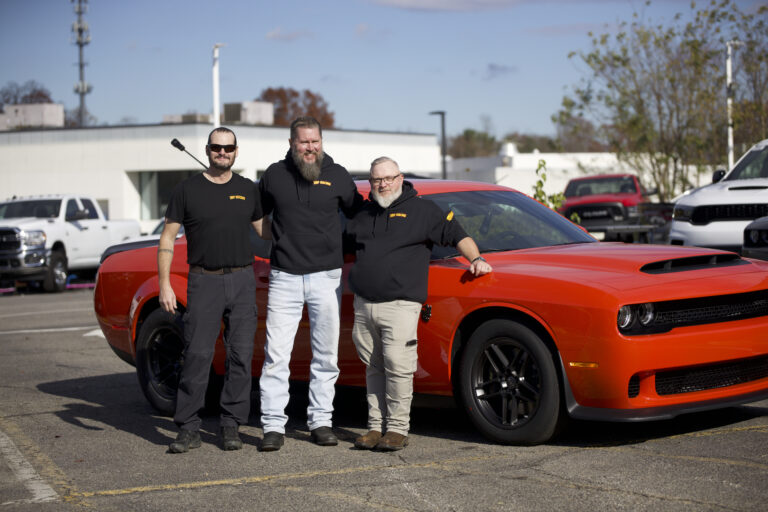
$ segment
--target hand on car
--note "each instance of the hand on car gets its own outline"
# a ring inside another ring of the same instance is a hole
[[[478,260],[471,264],[469,270],[474,276],[480,276],[492,272],[492,268],[490,264],[483,260]]]

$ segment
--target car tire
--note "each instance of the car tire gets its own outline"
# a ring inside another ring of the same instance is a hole
[[[471,336],[461,356],[458,369],[458,395],[460,404],[474,426],[485,436],[493,441],[506,444],[529,445],[546,442],[556,434],[562,422],[561,400],[556,366],[551,353],[540,337],[531,330],[518,322],[502,319],[495,319],[483,323]]]
[[[67,274],[67,260],[65,255],[60,251],[53,251],[49,259],[47,272],[43,282],[43,288],[46,292],[53,293],[57,293],[61,292],[66,288]]]
[[[153,407],[163,415],[170,416],[174,415],[176,398],[183,361],[183,351],[184,345],[181,315],[168,313],[160,309],[155,309],[146,319],[141,326],[137,340],[136,349],[136,364],[137,374],[140,386],[146,398]]]

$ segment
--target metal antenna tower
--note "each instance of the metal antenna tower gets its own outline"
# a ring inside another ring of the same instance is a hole
[[[85,95],[92,91],[92,86],[85,81],[85,68],[86,64],[83,57],[83,50],[85,45],[89,44],[90,40],[89,26],[83,19],[83,15],[87,10],[87,0],[71,0],[75,5],[74,9],[77,16],[77,20],[72,27],[72,31],[75,36],[75,43],[79,48],[79,82],[75,84],[74,92],[79,95],[80,100],[79,113],[78,111],[79,126],[84,127],[87,121],[86,117],[87,113],[85,103]]]

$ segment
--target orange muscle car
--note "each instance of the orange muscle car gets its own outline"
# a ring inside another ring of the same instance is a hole
[[[415,392],[454,396],[478,430],[487,437],[500,443],[531,444],[548,441],[567,418],[625,421],[652,420],[768,398],[768,263],[742,258],[735,253],[692,247],[599,243],[576,225],[522,193],[500,186],[473,182],[413,180],[417,191],[457,217],[495,271],[475,279],[467,272],[468,264],[451,248],[434,247],[430,268],[428,301],[423,306],[419,330],[419,362],[414,381]],[[99,270],[95,292],[95,313],[109,344],[120,357],[136,367],[141,387],[150,403],[162,413],[173,413],[183,346],[180,319],[159,309],[155,247],[122,250],[119,246],[110,249]],[[345,278],[339,355],[340,385],[365,386],[364,369],[357,356],[350,336],[353,318],[352,298]],[[255,272],[259,321],[252,371],[257,376],[262,366],[268,278],[268,242],[256,239]],[[310,355],[307,321],[301,322],[292,359],[292,379],[308,379]],[[186,238],[177,239],[171,278],[183,312],[187,284]],[[224,349],[219,341],[212,369],[213,374],[224,374]],[[358,186],[365,196],[369,186],[362,182]]]

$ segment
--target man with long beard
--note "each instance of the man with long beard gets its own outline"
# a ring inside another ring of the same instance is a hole
[[[223,450],[238,450],[243,447],[237,428],[248,421],[250,408],[251,366],[257,320],[254,306],[255,278],[253,270],[254,254],[249,242],[251,225],[262,236],[262,214],[259,194],[253,182],[230,171],[238,154],[236,135],[228,128],[218,127],[209,134],[206,150],[210,166],[206,171],[186,179],[173,190],[165,216],[165,225],[159,241],[157,256],[160,306],[168,313],[175,313],[177,307],[176,296],[169,280],[176,236],[183,223],[187,240],[187,261],[189,265],[186,311],[184,315],[184,352],[174,420],[181,431],[169,448],[170,453],[183,453],[201,445],[199,411],[203,406],[215,345],[223,318],[226,327],[223,338],[227,354],[226,366],[227,372],[220,400],[221,414],[220,419],[222,446]]]
[[[260,379],[262,424],[263,432],[262,451],[277,451],[283,445],[287,417],[285,409],[289,401],[289,363],[296,333],[306,302],[309,317],[312,358],[310,368],[309,401],[307,420],[313,442],[322,446],[333,446],[339,443],[332,430],[332,416],[335,385],[339,372],[337,364],[340,321],[341,269],[343,262],[340,208],[349,216],[361,206],[362,200],[349,173],[323,151],[321,126],[313,117],[299,117],[291,123],[289,144],[290,148],[285,158],[269,167],[258,182],[264,214],[271,215],[272,249],[266,327],[265,359]]]
[[[469,272],[478,277],[493,270],[480,254],[477,246],[455,219],[452,212],[445,213],[432,201],[419,197],[410,182],[405,181],[397,163],[386,156],[372,161],[370,172],[371,198],[360,212],[347,223],[346,232],[356,249],[356,261],[349,275],[350,286],[355,295],[354,301],[355,317],[352,335],[359,357],[366,366],[366,375],[369,431],[355,440],[355,448],[390,451],[399,450],[407,446],[414,373],[417,367],[417,331],[419,314],[426,299],[430,254],[433,245],[454,246],[470,263]]]

